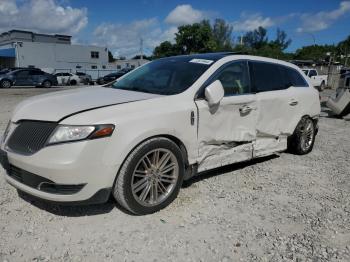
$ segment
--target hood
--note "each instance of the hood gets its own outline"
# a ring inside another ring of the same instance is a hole
[[[17,106],[13,114],[12,121],[15,122],[26,119],[27,120],[53,121],[57,122],[66,117],[84,111],[115,105],[160,97],[161,95],[130,91],[101,87],[90,87],[86,88],[80,88],[72,90],[55,92],[53,93],[35,96],[24,101]]]

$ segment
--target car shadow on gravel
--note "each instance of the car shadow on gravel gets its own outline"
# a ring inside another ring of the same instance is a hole
[[[237,171],[250,166],[260,163],[268,161],[274,159],[279,158],[279,155],[269,155],[271,156],[262,157],[247,161],[233,164],[217,168],[207,171],[201,172],[197,174],[193,177],[186,181],[184,181],[182,187],[185,188],[189,187],[195,183],[208,179],[212,177],[235,171]]]
[[[108,202],[103,204],[74,206],[67,206],[50,203],[32,196],[22,191],[17,190],[19,197],[25,201],[36,207],[40,209],[59,216],[75,217],[86,216],[90,216],[109,213],[115,208],[117,208],[122,212],[129,215],[134,215],[125,209],[121,206],[111,197]],[[230,165],[199,173],[195,176],[188,180],[184,182],[182,187],[186,188],[197,182],[208,179],[212,177],[246,168],[246,167],[274,159],[280,157],[277,155],[268,156],[259,158],[244,162],[232,164]]]
[[[51,213],[60,216],[76,217],[85,216],[90,216],[109,213],[116,207],[121,211],[126,212],[116,205],[116,203],[112,198],[106,203],[103,204],[74,206],[65,206],[47,202],[34,197],[24,192],[17,190],[19,197],[25,201],[36,207],[40,209]]]

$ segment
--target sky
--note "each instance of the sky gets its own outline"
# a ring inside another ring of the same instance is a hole
[[[253,30],[260,26],[267,28],[269,38],[274,40],[277,28],[284,30],[293,41],[287,51],[294,51],[304,45],[319,44],[333,44],[345,39],[350,33],[350,0],[339,1],[335,0],[279,0],[246,0],[242,1],[226,0],[191,0],[183,1],[175,0],[169,1],[163,0],[130,0],[124,1],[106,0],[0,0],[0,32],[15,29],[29,30],[40,33],[67,34],[72,36],[72,43],[104,46],[109,48],[115,56],[123,56],[130,57],[140,53],[140,43],[143,38],[143,47],[145,55],[150,55],[156,45],[166,40],[173,41],[178,26],[198,22],[204,19],[212,21],[218,18],[222,18],[233,26],[233,37],[238,37],[248,31]]]

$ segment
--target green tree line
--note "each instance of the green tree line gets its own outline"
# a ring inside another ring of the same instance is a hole
[[[347,58],[350,54],[350,36],[342,42],[332,45],[316,45],[304,46],[292,53],[285,52],[292,42],[284,30],[276,29],[276,35],[274,39],[269,39],[267,29],[260,27],[252,31],[247,32],[243,35],[239,37],[233,37],[233,27],[223,19],[217,19],[212,23],[206,20],[189,25],[178,26],[178,31],[175,35],[175,39],[174,43],[167,41],[161,43],[153,50],[153,58],[158,58],[186,54],[227,51],[240,52],[248,54],[268,57],[287,60],[297,59],[298,60],[305,60],[324,61],[330,58],[326,55],[331,53],[334,59],[336,59],[340,62],[346,63]]]

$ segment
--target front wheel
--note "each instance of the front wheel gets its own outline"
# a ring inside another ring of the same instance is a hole
[[[312,119],[308,117],[303,117],[299,122],[292,136],[289,137],[288,142],[288,148],[290,152],[300,155],[303,155],[308,153],[312,151],[315,139],[316,134],[316,130],[315,125]]]
[[[156,212],[170,204],[177,196],[183,181],[184,173],[184,161],[180,148],[173,142],[166,138],[154,138],[140,144],[126,159],[120,170],[114,186],[113,194],[118,203],[131,212],[138,215],[143,215]]]
[[[1,88],[10,88],[12,84],[11,83],[9,80],[2,80],[0,84]]]

